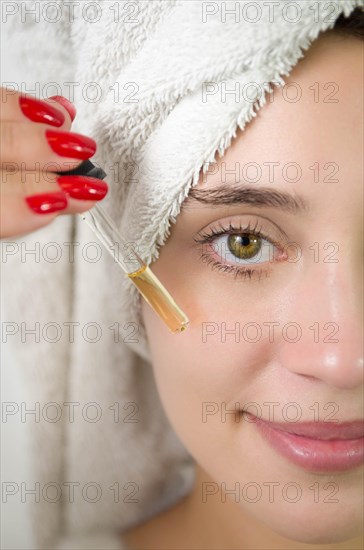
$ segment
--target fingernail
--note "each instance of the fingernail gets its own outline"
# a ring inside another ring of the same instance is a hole
[[[56,108],[49,104],[41,100],[35,99],[29,96],[23,95],[19,97],[19,104],[22,111],[25,116],[31,120],[35,122],[39,122],[49,124],[53,126],[59,127],[63,125],[65,121],[65,117],[63,113]]]
[[[62,192],[55,192],[51,193],[46,193],[28,196],[24,198],[28,205],[35,213],[40,214],[47,214],[62,210],[67,207],[67,196]]]
[[[49,98],[48,99],[54,100],[61,104],[68,112],[70,116],[72,121],[75,119],[77,111],[73,103],[71,103],[68,99],[63,96],[56,95]]]
[[[70,197],[81,200],[90,200],[97,201],[104,198],[108,191],[108,187],[107,183],[96,178],[83,176],[61,176],[56,179],[57,181],[62,188]]]
[[[61,156],[85,160],[91,157],[95,154],[97,148],[96,143],[93,139],[80,134],[75,133],[46,130],[46,137],[50,146],[54,152]]]

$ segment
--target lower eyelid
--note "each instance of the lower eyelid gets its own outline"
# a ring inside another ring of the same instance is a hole
[[[267,278],[272,270],[271,268],[258,268],[252,269],[248,267],[243,267],[243,268],[229,264],[219,262],[213,259],[209,254],[206,254],[201,256],[201,260],[208,264],[212,264],[212,271],[215,267],[218,271],[222,271],[223,273],[227,273],[227,276],[234,276],[235,279],[240,278],[244,279],[249,277],[249,280],[258,278],[260,280],[263,275]]]

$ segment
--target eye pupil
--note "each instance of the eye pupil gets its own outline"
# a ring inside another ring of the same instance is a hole
[[[262,244],[262,239],[256,235],[249,233],[243,233],[239,234],[230,234],[228,238],[228,247],[231,253],[239,258],[244,259],[249,259],[257,255],[261,248]]]

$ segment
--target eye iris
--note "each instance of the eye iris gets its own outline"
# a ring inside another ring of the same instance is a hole
[[[228,247],[231,253],[241,259],[250,259],[256,255],[260,250],[262,246],[262,239],[254,234],[248,233],[244,233],[240,234],[233,234],[229,235],[228,240]]]

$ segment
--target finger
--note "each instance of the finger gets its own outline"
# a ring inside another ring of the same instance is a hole
[[[30,233],[50,223],[57,215],[57,211],[64,209],[67,204],[67,198],[62,191],[57,193],[50,193],[41,197],[45,209],[48,203],[48,213],[43,213],[41,216],[31,211],[25,200],[19,200],[19,196],[11,195],[2,196],[0,208],[0,238],[18,237],[25,234]]]
[[[56,185],[45,180],[44,174],[40,173],[20,173],[15,171],[11,174],[1,171],[1,192],[0,215],[0,238],[16,237],[33,231],[49,223],[56,217],[58,212],[67,208],[67,195]],[[37,216],[34,207],[37,205],[42,214]],[[31,199],[32,203],[27,202],[28,195]]]
[[[33,122],[45,124],[65,130],[69,130],[74,119],[76,112],[72,103],[62,96],[55,96],[43,100],[5,88],[1,88],[1,119],[16,122]]]
[[[61,108],[65,109],[70,118],[72,124],[76,116],[77,112],[75,107],[73,103],[63,96],[57,95],[56,95],[45,99],[45,101],[53,103],[55,107]]]
[[[83,161],[93,156],[97,150],[96,142],[91,138],[80,134],[52,129],[43,124],[16,123],[11,121],[4,121],[1,125],[0,134],[2,146],[0,156],[1,165],[12,163],[22,170],[53,171],[66,171],[74,169]]]
[[[50,173],[35,173],[27,172],[7,174],[0,172],[2,189],[1,200],[1,210],[0,237],[17,236],[31,232],[48,224],[59,214],[74,214],[83,212],[93,207],[96,202],[104,198],[108,190],[107,183],[97,179],[83,176],[60,176]]]
[[[70,176],[57,176],[57,185],[66,193],[68,200],[68,206],[62,214],[74,214],[83,212],[93,207],[95,203],[105,198],[109,188],[107,182],[104,181],[97,178],[84,176]]]

